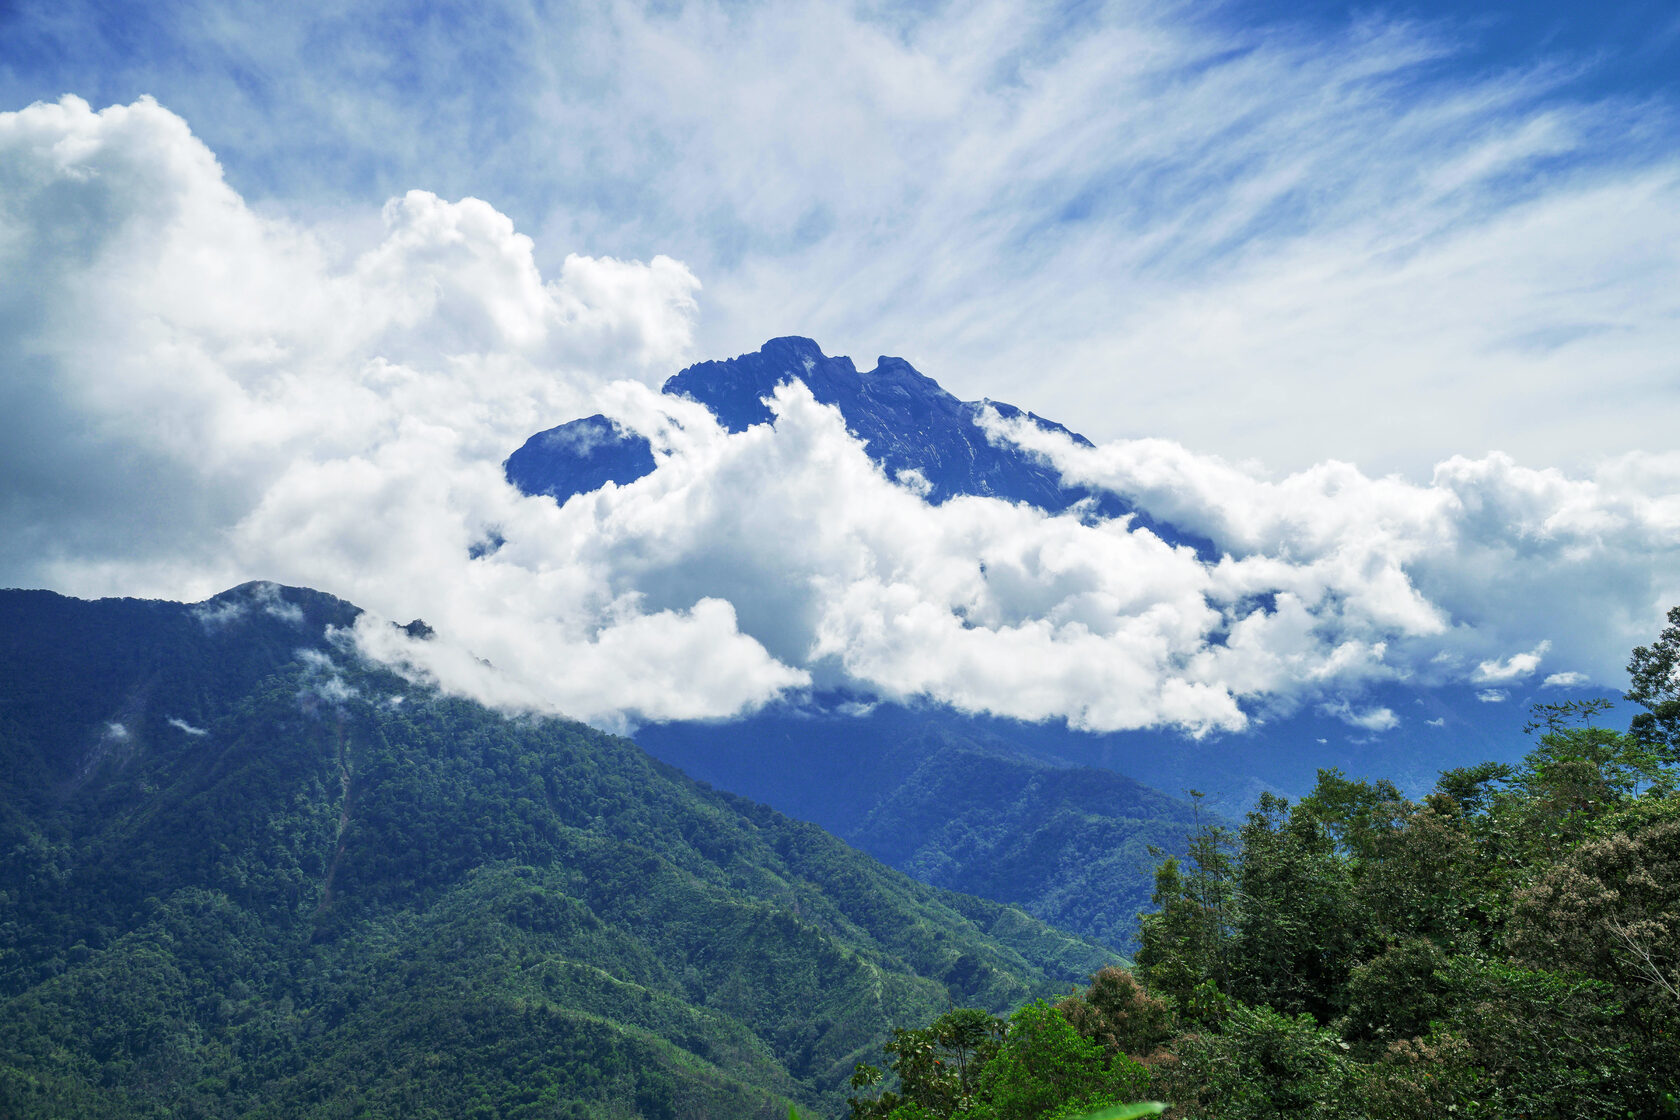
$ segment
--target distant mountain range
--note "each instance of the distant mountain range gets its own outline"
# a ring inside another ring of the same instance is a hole
[[[358,658],[340,635],[361,613],[351,604],[308,590],[250,583],[197,605],[135,600],[78,601],[47,592],[0,591],[0,1114],[8,1117],[645,1116],[786,1117],[790,1101],[812,1116],[842,1115],[846,1077],[899,1025],[924,1022],[954,1002],[1004,1009],[1083,979],[1116,955],[1007,906],[926,886],[775,810],[694,782],[627,741],[564,720],[513,718],[419,687]]]
[[[640,730],[637,738],[652,754],[723,788],[742,790],[797,817],[814,821],[884,862],[931,884],[1020,905],[1037,917],[1130,953],[1139,911],[1147,907],[1159,850],[1180,851],[1195,823],[1192,806],[1108,769],[1051,763],[1024,753],[1011,741],[946,714],[884,704],[866,715],[775,708],[732,722],[654,724]]]
[[[1319,768],[1338,767],[1353,776],[1387,777],[1416,792],[1427,788],[1441,769],[1524,754],[1521,695],[1504,704],[1483,703],[1471,687],[1420,689],[1399,681],[1374,687],[1363,699],[1407,715],[1397,729],[1365,732],[1316,707],[1259,714],[1251,731],[1196,739],[1169,730],[1086,734],[1057,721],[1035,724],[960,713],[936,704],[876,704],[871,697],[820,695],[776,704],[737,721],[660,723],[641,728],[634,737],[650,752],[695,776],[819,823],[890,864],[932,882],[1019,904],[1047,920],[1124,947],[1136,910],[1147,902],[1153,860],[1146,849],[1181,847],[1189,812],[1182,791],[1206,791],[1209,807],[1238,818],[1264,789],[1298,796],[1312,786]],[[889,478],[919,475],[933,504],[964,494],[993,497],[1064,514],[1083,501],[1092,516],[1132,515],[1134,525],[1216,560],[1215,545],[1111,494],[1064,485],[1053,467],[1016,447],[993,445],[975,420],[984,406],[1090,442],[1054,422],[1002,403],[960,401],[901,358],[883,357],[865,373],[846,357],[829,357],[810,338],[774,338],[756,353],[694,365],[669,378],[662,391],[703,403],[730,432],[774,420],[763,400],[783,380],[802,380],[817,401],[834,406]],[[594,415],[535,434],[505,462],[506,477],[523,492],[564,501],[612,482],[626,485],[657,468],[648,440]]]

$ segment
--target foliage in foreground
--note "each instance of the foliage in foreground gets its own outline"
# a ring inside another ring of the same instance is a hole
[[[919,1031],[897,1031],[885,1048],[898,1087],[851,1103],[853,1120],[1075,1117],[1097,1104],[1153,1096],[1176,1102],[1172,1114],[1204,1120],[1439,1120],[1444,1117],[1653,1119],[1680,1113],[1680,616],[1678,607],[1657,643],[1633,652],[1631,698],[1645,707],[1626,733],[1595,725],[1609,705],[1591,700],[1536,706],[1537,746],[1518,767],[1492,764],[1444,772],[1430,795],[1413,802],[1388,782],[1355,781],[1325,770],[1311,794],[1294,804],[1267,793],[1237,831],[1210,822],[1195,829],[1186,858],[1162,861],[1133,973],[1108,968],[1058,1005],[1033,1004],[1008,1021],[957,1010]],[[881,1080],[879,1071],[860,1066],[858,1087]]]
[[[1099,999],[1118,990],[1118,1000],[1103,1008],[1086,997],[1070,996],[1054,1006],[1042,999],[1019,1009],[1006,1020],[975,1009],[954,1009],[924,1029],[898,1030],[883,1048],[899,1087],[872,1098],[850,1098],[852,1120],[926,1120],[956,1116],[987,1120],[1027,1120],[1039,1117],[1074,1120],[1097,1110],[1108,1116],[1119,1104],[1135,1101],[1149,1084],[1149,1072],[1123,1048],[1151,1036],[1153,1022],[1164,1021],[1166,1007],[1144,995],[1124,972],[1112,967],[1096,974],[1091,992]],[[884,1079],[881,1069],[860,1063],[852,1081],[854,1088],[868,1089]]]

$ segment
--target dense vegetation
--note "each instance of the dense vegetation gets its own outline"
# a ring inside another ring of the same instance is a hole
[[[1150,899],[1155,848],[1180,850],[1194,815],[1191,805],[1108,769],[1049,762],[1024,755],[1017,743],[977,722],[938,712],[883,705],[865,715],[767,712],[725,725],[683,724],[646,727],[636,737],[651,753],[693,775],[814,822],[881,861],[927,883],[1019,906],[1036,917],[1127,953],[1135,950],[1136,914]]]
[[[197,607],[130,601],[84,603],[34,591],[0,596],[0,1116],[776,1117],[843,1113],[846,1078],[894,1024],[924,1020],[956,1002],[1006,1010],[1115,959],[1110,951],[1044,926],[1017,909],[932,889],[889,870],[812,826],[693,782],[624,741],[563,720],[512,719],[417,687],[360,662],[328,632],[356,619],[353,606],[310,592],[252,584]]]
[[[916,769],[886,794],[861,821],[839,835],[850,843],[922,881],[987,898],[1014,903],[1043,920],[1129,953],[1135,949],[1136,915],[1148,896],[1154,849],[1181,849],[1185,830],[1194,817],[1190,806],[1111,771],[1085,767],[1053,766],[929,732]]]
[[[1657,643],[1634,651],[1628,697],[1645,708],[1626,733],[1595,725],[1608,706],[1593,700],[1536,706],[1536,747],[1520,765],[1487,764],[1443,772],[1432,793],[1413,801],[1388,781],[1355,781],[1329,770],[1297,804],[1265,794],[1237,831],[1209,820],[1191,834],[1187,857],[1162,861],[1133,972],[1110,968],[1058,1003],[1030,1003],[1007,1020],[974,1010],[950,1011],[922,1029],[896,1031],[885,1048],[896,1085],[853,1098],[853,1119],[1077,1117],[1095,1105],[1154,1096],[1175,1103],[1174,1114],[1216,1120],[1280,1117],[1406,1120],[1455,1116],[1581,1118],[1680,1116],[1680,675],[1679,607]],[[861,1066],[853,1084],[864,1090],[883,1077],[873,1066]]]
[[[1297,803],[1265,794],[1239,827],[1205,814],[1157,871],[1134,966],[1007,907],[911,882],[811,826],[690,780],[624,741],[561,720],[509,719],[362,665],[332,633],[356,620],[353,606],[313,593],[253,584],[201,605],[72,601],[38,592],[0,595],[0,1117],[768,1117],[852,1114],[855,1120],[1067,1120],[1119,1102],[1158,1098],[1202,1119],[1680,1116],[1680,608],[1656,643],[1634,651],[1630,698],[1644,708],[1626,733],[1598,725],[1605,705],[1588,700],[1536,708],[1536,747],[1522,762],[1449,769],[1425,797],[1327,770]],[[970,815],[908,822],[951,790],[925,762],[940,752],[1016,791],[1011,827],[1070,854],[1088,820],[1058,813],[1083,795],[1033,774],[1024,796],[1006,758],[982,766],[969,745],[944,743],[894,781],[907,795],[878,821],[884,837],[940,834],[959,862],[1003,885],[1026,874]]]

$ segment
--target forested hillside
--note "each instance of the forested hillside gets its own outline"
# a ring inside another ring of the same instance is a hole
[[[1133,972],[1108,969],[1058,1003],[1034,1002],[1005,1019],[979,1011],[953,1011],[889,1039],[887,1091],[878,1068],[860,1067],[854,1119],[1074,1117],[1095,1106],[1149,1097],[1174,1102],[1173,1115],[1218,1120],[1300,1117],[1321,1120],[1436,1120],[1448,1116],[1650,1118],[1680,1115],[1680,642],[1679,608],[1657,643],[1634,651],[1628,697],[1645,708],[1626,732],[1598,725],[1608,706],[1594,699],[1536,706],[1534,750],[1518,765],[1488,764],[1445,771],[1430,794],[1414,801],[1388,781],[1356,781],[1326,770],[1312,793],[1295,803],[1265,794],[1236,832],[1210,821],[1190,834],[1187,858],[1162,862]]]
[[[201,604],[71,600],[39,591],[0,595],[0,1116],[785,1116],[790,1100],[817,1116],[841,1113],[846,1077],[895,1025],[927,1019],[954,1001],[1004,1010],[1090,973],[1113,955],[1005,906],[938,891],[889,870],[812,826],[690,781],[625,741],[562,720],[508,719],[467,701],[447,699],[360,663],[329,631],[355,619],[355,607],[315,593],[254,583]]]
[[[813,821],[849,843],[924,882],[1020,906],[1041,919],[1126,952],[1135,950],[1136,914],[1148,901],[1154,864],[1151,847],[1181,852],[1194,813],[1188,801],[1163,794],[1112,770],[1047,762],[1024,755],[1008,740],[950,718],[950,714],[883,704],[867,714],[768,711],[725,724],[664,724],[641,728],[636,739],[654,754],[688,773]]]
[[[202,604],[72,600],[36,591],[0,593],[0,1115],[25,1117],[232,1116],[784,1117],[793,1103],[807,1116],[1066,1120],[1120,1102],[1157,1098],[1196,1118],[1662,1117],[1680,1114],[1680,610],[1657,642],[1634,652],[1629,698],[1645,708],[1627,732],[1602,725],[1606,706],[1590,699],[1535,708],[1534,749],[1522,762],[1449,769],[1425,797],[1330,771],[1298,802],[1266,794],[1237,829],[1206,815],[1183,836],[1187,856],[1161,861],[1132,972],[1101,947],[1042,925],[1019,910],[924,886],[767,807],[696,784],[625,741],[561,720],[508,718],[361,664],[335,630],[355,621],[356,608],[318,593],[253,583]],[[897,781],[918,793],[876,818],[882,844],[935,831],[951,861],[1006,885],[1033,856],[987,846],[987,820],[915,821],[946,785],[924,762]],[[1081,790],[1041,785],[1007,828],[1030,835],[1041,807],[1080,803]],[[945,745],[949,766],[1014,787],[1008,762]]]

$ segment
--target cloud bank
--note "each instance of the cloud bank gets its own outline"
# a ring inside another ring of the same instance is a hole
[[[148,99],[99,111],[68,97],[0,116],[0,362],[0,468],[5,478],[0,566],[6,581],[90,594],[205,595],[257,573],[325,589],[393,614],[422,605],[483,654],[572,681],[603,652],[629,662],[715,644],[725,683],[714,690],[676,689],[656,702],[636,680],[584,682],[542,698],[586,719],[630,709],[660,714],[725,714],[801,679],[735,633],[726,604],[694,604],[662,616],[622,618],[556,565],[485,571],[466,566],[467,550],[503,524],[541,523],[551,512],[508,491],[498,461],[530,432],[587,405],[592,388],[615,376],[660,380],[690,351],[697,281],[683,265],[662,256],[643,263],[569,255],[556,279],[544,280],[532,259],[532,243],[487,203],[471,198],[451,203],[419,190],[389,201],[371,244],[347,244],[326,232],[256,214],[226,183],[216,159],[180,118]],[[540,634],[528,647],[493,636],[512,617]]]
[[[617,728],[639,720],[726,717],[787,694],[822,686],[1097,730],[1168,726],[1199,735],[1311,703],[1358,729],[1380,734],[1404,717],[1359,698],[1364,685],[1390,680],[1508,686],[1528,679],[1613,681],[1624,653],[1680,594],[1680,456],[1624,455],[1585,478],[1523,467],[1500,455],[1444,461],[1427,485],[1374,477],[1334,461],[1279,479],[1160,440],[1119,441],[1092,448],[993,417],[991,434],[1045,456],[1072,481],[1114,490],[1218,546],[1214,561],[1116,521],[965,497],[931,508],[914,486],[885,479],[834,412],[791,383],[772,398],[777,422],[729,435],[700,407],[648,388],[694,355],[697,279],[679,262],[567,257],[554,279],[541,275],[532,241],[487,202],[411,192],[389,201],[369,236],[261,215],[229,187],[214,156],[176,115],[148,100],[99,111],[71,97],[0,116],[0,275],[31,280],[0,286],[0,446],[6,481],[0,579],[79,593],[198,597],[256,577],[323,588],[371,610],[356,634],[366,654],[502,707],[558,712]],[[502,481],[499,461],[532,432],[596,409],[651,439],[659,468],[643,479],[555,504],[521,496]],[[421,616],[437,639],[413,640],[383,621]]]
[[[1227,596],[1273,594],[1306,604],[1317,621],[1384,644],[1388,661],[1422,677],[1506,685],[1532,677],[1555,649],[1579,664],[1547,676],[1550,684],[1620,684],[1628,648],[1654,633],[1663,604],[1680,597],[1680,453],[1628,453],[1603,462],[1590,477],[1570,477],[1560,470],[1523,467],[1502,454],[1442,461],[1428,484],[1367,476],[1352,464],[1330,461],[1280,479],[1160,440],[1118,441],[1092,449],[1022,421],[988,415],[989,434],[1044,456],[1070,481],[1116,492],[1174,524],[1207,536],[1225,555],[1211,570]],[[1263,627],[1277,626],[1277,615],[1255,615]]]

